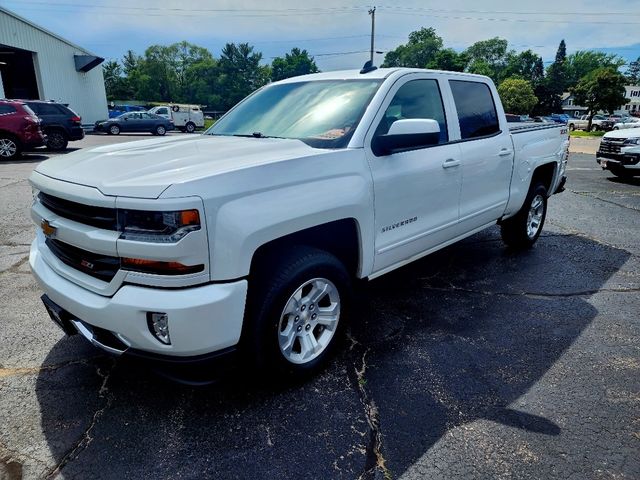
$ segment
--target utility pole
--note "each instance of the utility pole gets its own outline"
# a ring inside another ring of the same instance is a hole
[[[375,24],[375,17],[376,7],[374,7],[367,12],[371,15],[371,37],[370,56],[370,60],[373,65],[374,55],[374,46]]]

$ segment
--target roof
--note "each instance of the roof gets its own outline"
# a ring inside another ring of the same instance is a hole
[[[9,10],[2,6],[0,6],[0,13],[3,13],[16,19],[21,22],[26,24],[64,43],[85,53],[89,55],[95,55],[94,53],[50,31],[28,20]]]
[[[376,68],[378,69],[362,74],[359,69],[349,70],[330,71],[288,78],[274,83],[294,83],[304,81],[331,80],[380,79],[384,79],[397,72],[408,73],[443,73],[457,75],[470,78],[487,79],[488,77],[480,75],[458,72],[454,72],[438,70],[411,68]]]

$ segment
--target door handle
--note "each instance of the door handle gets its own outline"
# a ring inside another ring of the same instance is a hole
[[[445,161],[442,165],[443,168],[449,168],[454,167],[460,165],[460,160],[450,158],[446,160]]]
[[[511,155],[513,152],[513,150],[504,148],[502,149],[501,149],[498,155],[500,156],[504,156]]]

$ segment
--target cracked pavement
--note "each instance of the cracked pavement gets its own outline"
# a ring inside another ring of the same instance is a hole
[[[314,379],[295,385],[263,385],[234,373],[217,385],[196,388],[172,384],[137,364],[105,356],[78,336],[66,338],[47,317],[26,260],[34,229],[28,215],[32,192],[25,178],[44,155],[31,155],[22,161],[0,163],[0,455],[0,479],[65,478],[447,478],[640,479],[640,262],[640,179],[622,183],[597,167],[593,154],[571,154],[567,191],[552,198],[543,236],[533,250],[519,254],[504,249],[495,227],[367,284],[343,346],[332,365]],[[88,138],[84,142],[107,142],[110,137]]]

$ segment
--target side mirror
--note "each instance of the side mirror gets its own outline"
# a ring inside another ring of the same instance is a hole
[[[440,127],[438,121],[431,119],[402,119],[394,122],[389,129],[388,133],[374,138],[372,144],[372,151],[378,156],[391,154],[415,149],[438,144],[440,136]]]

